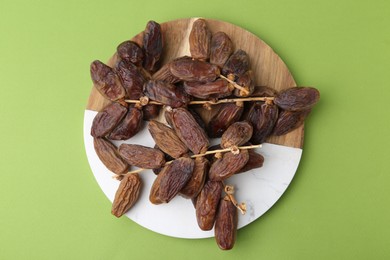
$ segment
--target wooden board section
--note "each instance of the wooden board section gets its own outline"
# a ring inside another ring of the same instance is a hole
[[[256,85],[271,87],[279,91],[296,85],[293,77],[287,67],[277,54],[268,45],[253,34],[235,25],[226,22],[210,19],[206,19],[208,26],[212,33],[223,31],[231,38],[236,50],[241,49],[247,52],[250,58],[251,67],[255,76]],[[197,18],[190,18],[171,21],[161,24],[164,38],[164,50],[161,62],[163,64],[177,57],[186,55],[190,55],[188,39],[193,23]],[[287,134],[279,137],[273,136],[268,139],[267,142],[277,144],[298,148],[302,148],[303,144],[304,130],[304,125]],[[106,100],[93,86],[91,92],[86,109],[99,111],[111,102]],[[132,40],[142,45],[143,32],[135,36]],[[107,63],[109,66],[113,66],[117,60],[116,52]],[[204,116],[209,119],[212,113]],[[113,50],[117,47],[113,45]]]

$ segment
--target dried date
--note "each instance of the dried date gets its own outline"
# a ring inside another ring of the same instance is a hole
[[[252,143],[257,144],[263,143],[266,139],[266,138],[270,136],[273,130],[275,124],[278,117],[278,107],[270,101],[266,101],[265,103],[257,102],[253,105],[248,115],[249,122],[253,125],[253,135],[251,141]]]
[[[213,81],[220,75],[220,71],[218,66],[202,61],[198,60],[186,59],[178,59],[173,61],[170,65],[170,72],[176,77],[183,81],[191,81],[206,82]]]
[[[233,52],[234,51],[233,46],[233,44],[231,40],[227,34],[223,32],[218,32],[213,35],[211,40],[210,55],[210,63],[214,64],[222,68]]]
[[[158,146],[161,150],[174,158],[178,158],[183,156],[188,152],[188,148],[179,138],[174,130],[164,124],[154,120],[149,122],[148,129],[152,137]]]
[[[237,84],[245,88],[248,92],[243,92],[243,91],[239,89],[235,89],[234,91],[234,95],[238,97],[240,97],[251,96],[254,91],[255,87],[254,76],[252,71],[250,70],[249,70],[242,75],[237,78]]]
[[[142,48],[136,43],[132,41],[126,41],[117,46],[117,53],[120,58],[121,59],[131,63],[137,66],[142,66],[142,64],[144,57],[144,53]]]
[[[248,161],[243,168],[242,168],[237,172],[235,174],[246,172],[253,169],[262,167],[264,162],[264,157],[260,154],[251,149],[247,151],[249,152],[248,153],[249,157]]]
[[[231,55],[224,65],[222,69],[222,74],[226,76],[232,75],[236,78],[238,78],[246,73],[250,68],[249,56],[246,52],[240,49],[239,49]]]
[[[238,213],[237,209],[230,200],[228,196],[225,196],[225,198],[221,199],[216,217],[215,223],[215,227],[214,231],[216,242],[220,249],[224,250],[228,250],[232,249],[235,243],[237,230],[238,220]]]
[[[218,181],[217,182],[208,180],[206,182],[198,196],[197,195],[195,206],[197,223],[201,230],[210,230],[213,228],[218,207],[220,200],[223,187],[222,183]]]
[[[190,100],[189,96],[184,92],[182,88],[179,88],[172,84],[161,81],[153,80],[149,80],[144,86],[144,91],[145,95],[151,99],[172,107],[178,107],[185,106]]]
[[[132,63],[129,62],[124,60],[121,60],[116,64],[115,69],[122,83],[122,85],[126,91],[126,96],[124,96],[128,99],[139,99],[143,94],[143,86],[146,80],[142,73],[140,71],[138,67]]]
[[[220,159],[218,159],[211,165],[209,173],[209,179],[213,181],[222,181],[228,178],[237,172],[245,166],[249,159],[248,150],[240,150],[239,154],[234,154],[231,152],[224,153]]]
[[[183,108],[172,109],[171,115],[169,120],[173,128],[178,136],[185,145],[195,154],[203,153],[206,152],[209,145],[209,141],[205,132],[199,125],[189,111]]]
[[[148,121],[153,119],[159,116],[161,106],[159,105],[152,104],[148,104],[148,105],[142,107],[143,113],[143,120]]]
[[[279,107],[285,110],[290,111],[299,111],[311,109],[320,99],[320,94],[318,90],[312,87],[291,87],[293,88],[286,89],[280,92],[275,98],[274,103]]]
[[[207,131],[208,135],[212,138],[221,137],[222,135],[229,126],[235,122],[239,120],[243,112],[243,104],[241,103],[238,104],[234,103],[229,103],[227,104],[222,104],[219,109],[218,111],[210,120],[207,127]]]
[[[217,79],[217,80],[210,82],[184,82],[183,87],[184,85],[184,90],[190,95],[198,98],[205,99],[217,99],[226,97],[231,95],[232,91],[235,88],[229,83],[223,79]]]
[[[143,62],[143,66],[146,70],[151,72],[155,71],[157,64],[160,59],[162,53],[163,47],[163,36],[160,24],[154,21],[149,21],[144,31],[143,43],[143,47],[145,52],[145,54]]]
[[[113,200],[112,211],[111,209],[112,214],[119,218],[129,210],[136,202],[138,200],[142,184],[140,177],[136,172],[132,174],[128,174],[124,175],[124,177],[121,181],[118,189],[115,195],[114,202]]]
[[[203,157],[199,157],[195,159],[195,163],[194,168],[191,179],[188,182],[180,191],[180,194],[185,197],[190,199],[196,197],[200,192],[203,187],[208,171],[209,167],[209,163],[207,159]]]
[[[165,163],[165,159],[164,155],[160,150],[139,145],[133,144],[121,144],[119,147],[119,153],[122,157],[124,159],[130,164],[142,168],[149,169],[160,168]]]
[[[192,24],[192,29],[189,36],[189,45],[191,56],[195,59],[197,59],[205,61],[209,58],[210,54],[210,49],[211,33],[208,28],[205,20],[203,19],[198,19]]]
[[[102,96],[109,100],[114,101],[124,98],[125,94],[125,90],[122,85],[117,75],[112,68],[97,60],[96,60],[91,63],[90,68],[90,72],[93,83],[96,88]]]
[[[108,136],[108,139],[115,140],[126,140],[132,137],[136,134],[138,133],[141,128],[142,124],[142,119],[143,115],[142,110],[138,109],[133,106],[131,108],[130,106],[126,115],[123,119],[111,132]]]
[[[111,103],[111,104],[107,106],[101,111],[96,115],[93,121],[91,129],[91,135],[94,137],[104,137],[110,133],[119,123],[127,113],[127,108],[126,108],[121,105],[117,103]]]
[[[240,146],[244,144],[250,140],[252,136],[253,132],[253,128],[251,124],[245,121],[241,121],[243,122],[236,122],[229,126],[229,127],[223,134],[221,140],[221,147],[224,148],[228,148],[234,146]]]
[[[107,168],[109,170],[115,173],[116,174],[122,174],[126,173],[129,167],[129,166],[125,160],[120,156],[117,150],[117,147],[107,140],[103,138],[94,138],[94,148],[96,152],[96,153],[101,161]]]
[[[160,179],[159,191],[158,192],[158,197],[163,203],[167,203],[171,201],[188,182],[191,178],[194,168],[195,163],[193,159],[183,157],[173,161],[173,162],[165,166],[163,170],[159,175]]]
[[[282,135],[286,134],[291,131],[297,128],[303,124],[305,119],[309,114],[311,112],[311,108],[307,110],[299,111],[288,111],[284,110],[280,112],[274,128],[273,131],[273,135],[279,136]]]

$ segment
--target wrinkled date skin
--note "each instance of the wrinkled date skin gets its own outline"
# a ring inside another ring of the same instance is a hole
[[[189,96],[183,91],[183,89],[169,83],[163,82],[164,81],[149,80],[144,86],[144,92],[146,96],[153,100],[160,102],[164,104],[175,108],[178,107],[185,106],[190,100]]]
[[[275,98],[274,103],[279,107],[285,110],[290,111],[299,111],[311,109],[320,99],[320,95],[319,91],[315,88],[311,87],[294,87],[281,91]]]
[[[135,204],[139,197],[140,191],[142,186],[142,182],[137,172],[132,174],[126,174],[121,181],[118,189],[115,195],[114,202],[113,200],[112,211],[111,209],[112,214],[119,218],[124,214]]]
[[[235,174],[246,172],[253,169],[262,167],[264,162],[264,157],[260,154],[256,152],[252,149],[251,149],[249,150],[248,151],[249,157],[248,161],[243,168],[242,168]]]
[[[126,96],[124,96],[128,99],[139,99],[143,94],[143,86],[146,80],[145,79],[143,75],[138,68],[137,66],[132,63],[128,62],[124,60],[120,60],[117,64],[116,63],[115,70],[119,77],[122,83],[122,85],[126,91]]]
[[[117,103],[111,103],[111,104],[107,106],[101,111],[96,115],[93,121],[91,129],[91,135],[94,137],[104,137],[108,134],[116,127],[126,114],[127,112],[127,108]]]
[[[136,166],[140,168],[150,169],[159,168],[165,163],[165,159],[164,155],[160,150],[139,145],[133,144],[121,144],[119,148],[119,153],[122,157],[124,159],[131,165]]]
[[[195,163],[193,159],[187,158],[182,157],[173,161],[172,163],[167,165],[163,171],[158,175],[161,176],[160,185],[158,195],[159,199],[164,203],[167,203],[171,201],[188,182],[191,178],[194,169]]]
[[[179,138],[174,130],[164,124],[154,120],[149,122],[148,129],[150,133],[156,144],[161,150],[174,158],[179,158],[188,153],[188,148]]]
[[[251,96],[254,91],[255,87],[254,76],[252,71],[250,70],[249,70],[246,72],[237,79],[237,84],[245,88],[248,92],[243,92],[242,90],[236,89],[234,91],[234,95],[238,97],[240,97]]]
[[[117,46],[117,53],[120,59],[124,60],[133,64],[137,66],[137,67],[142,66],[142,64],[144,57],[144,53],[142,48],[136,43],[132,41],[126,41]]]
[[[305,119],[309,114],[311,112],[311,108],[307,110],[299,111],[288,111],[284,110],[279,113],[279,116],[277,121],[273,130],[273,134],[277,136],[284,135],[297,128],[303,124]]]
[[[148,121],[153,119],[159,116],[160,111],[161,107],[160,105],[150,104],[147,105],[142,107],[143,113],[143,120]]]
[[[186,59],[191,60],[192,58],[188,56],[183,56],[178,58],[177,58],[170,62],[166,63],[156,72],[152,75],[152,79],[157,80],[158,80],[173,84],[177,83],[181,80],[180,79],[174,76],[171,72],[170,67],[172,62],[183,59],[185,60]]]
[[[176,133],[183,143],[195,154],[203,153],[206,152],[209,145],[209,140],[205,132],[199,125],[189,111],[183,108],[172,109],[171,119],[169,120],[173,127]]]
[[[253,128],[251,124],[245,121],[241,121],[243,122],[236,122],[231,125],[223,134],[221,140],[221,147],[224,148],[228,148],[234,146],[240,146],[246,143],[251,139],[253,132]]]
[[[197,19],[193,24],[192,29],[189,36],[189,44],[191,56],[195,59],[197,59],[205,61],[209,58],[210,54],[210,49],[211,33],[208,28],[205,20],[203,19]]]
[[[215,228],[214,230],[216,242],[220,249],[224,250],[228,250],[232,249],[235,243],[237,230],[238,220],[238,213],[237,209],[229,199],[226,195],[225,198],[221,199],[218,210],[215,222]]]
[[[96,88],[102,96],[109,100],[114,101],[121,99],[125,97],[125,90],[122,85],[119,78],[112,68],[97,60],[96,60],[91,63],[90,68],[91,78]]]
[[[142,124],[142,119],[143,115],[142,110],[138,109],[133,106],[131,108],[130,106],[126,115],[123,119],[111,132],[108,136],[108,139],[115,140],[126,140],[132,137],[136,134],[138,133],[141,128]]]
[[[208,180],[203,187],[196,199],[195,207],[196,213],[197,222],[200,229],[205,231],[210,230],[213,228],[217,211],[218,209],[218,205],[220,201],[221,195],[223,188],[222,182],[217,182]]]
[[[254,144],[260,144],[264,142],[268,136],[270,136],[273,130],[275,124],[278,117],[278,107],[270,101],[265,103],[257,102],[252,107],[249,113],[248,118],[250,123],[252,123],[253,129],[253,135],[251,141]]]
[[[164,169],[165,171],[167,170],[167,166],[166,166],[162,168],[155,179],[150,190],[149,196],[149,200],[152,204],[157,205],[162,204],[163,202],[160,198],[159,196],[160,184],[162,178],[165,173],[164,174]]]
[[[239,154],[233,154],[232,152],[228,152],[223,154],[222,158],[218,159],[211,165],[209,173],[209,179],[213,181],[222,181],[228,178],[237,172],[245,166],[249,159],[248,150],[240,150]]]
[[[231,40],[227,34],[223,32],[217,32],[212,36],[211,43],[210,59],[210,63],[214,64],[222,68],[233,52],[234,51],[233,46],[233,44]]]
[[[209,167],[209,163],[207,159],[203,157],[199,157],[195,159],[195,163],[194,168],[191,179],[189,181],[180,191],[180,195],[185,196],[183,197],[187,198],[191,199],[197,196],[203,187],[208,171]]]
[[[129,167],[129,166],[125,160],[120,156],[117,150],[117,147],[107,140],[103,138],[94,138],[94,148],[99,158],[102,162],[107,168],[109,170],[115,173],[116,174],[121,174],[126,173]]]
[[[230,125],[239,120],[243,112],[243,106],[240,104],[238,105],[234,103],[228,103],[226,104],[222,104],[219,109],[217,113],[211,119],[207,127],[207,131],[209,136],[213,138],[220,137]]]
[[[232,54],[224,65],[222,69],[222,74],[226,76],[233,75],[237,78],[245,74],[250,68],[249,57],[246,52],[240,49],[238,50]]]
[[[155,71],[157,63],[160,59],[162,53],[163,47],[163,36],[160,25],[154,21],[149,21],[144,31],[143,46],[145,54],[143,63],[143,67],[148,71]]]
[[[220,71],[218,66],[202,61],[198,60],[186,59],[178,59],[170,63],[170,70],[173,75],[183,81],[191,81],[206,82],[213,81],[220,75]]]
[[[216,81],[210,82],[202,83],[204,82],[184,82],[183,87],[184,85],[184,90],[190,95],[198,98],[205,99],[217,99],[227,97],[231,95],[232,91],[232,87],[226,80],[222,79],[217,79]]]

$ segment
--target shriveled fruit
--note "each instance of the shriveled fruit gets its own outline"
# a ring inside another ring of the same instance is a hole
[[[129,167],[129,166],[125,160],[120,156],[117,150],[117,147],[107,140],[103,138],[94,138],[94,148],[99,158],[102,162],[107,168],[108,169],[116,174],[121,174],[126,173]]]
[[[205,60],[204,61],[208,59],[210,55],[210,49],[211,33],[208,28],[205,20],[203,19],[198,19],[192,24],[192,29],[189,36],[189,44],[191,56],[196,59],[203,60]]]
[[[209,136],[213,138],[217,137],[221,137],[222,135],[229,126],[240,119],[241,116],[243,111],[243,104],[228,103],[226,104],[222,104],[219,109],[217,113],[211,118],[208,124],[207,131]]]
[[[288,111],[284,110],[280,112],[274,128],[273,130],[273,134],[277,136],[283,135],[297,128],[303,124],[305,119],[309,114],[311,112],[311,108],[307,110],[297,111]]]
[[[141,168],[150,169],[159,168],[165,163],[165,159],[164,155],[160,150],[139,145],[133,144],[121,144],[119,147],[119,154],[130,164]]]
[[[232,249],[235,243],[236,239],[237,228],[238,222],[238,213],[237,209],[230,200],[228,196],[226,196],[220,201],[215,223],[215,227],[214,231],[216,242],[220,249],[224,250],[228,250]]]
[[[226,179],[236,173],[245,166],[249,159],[249,155],[247,150],[240,150],[238,154],[235,154],[231,152],[224,153],[222,158],[218,159],[211,165],[209,173],[209,179],[213,181],[222,181]]]
[[[231,74],[232,75],[237,78],[241,76],[245,73],[250,69],[249,57],[247,53],[240,49],[236,51],[229,57],[229,58],[224,65],[222,69],[222,74],[227,76]]]
[[[278,107],[270,101],[264,103],[258,102],[254,104],[249,113],[248,118],[251,123],[253,127],[253,135],[250,143],[258,144],[263,143],[271,134],[275,124],[278,117]]]
[[[143,86],[146,80],[141,72],[138,67],[132,63],[125,60],[121,60],[115,65],[115,70],[119,77],[121,81],[122,85],[126,91],[126,99],[139,99],[143,94]]]
[[[209,167],[209,163],[207,159],[203,157],[199,157],[195,159],[195,163],[193,172],[191,178],[185,186],[180,190],[180,194],[185,197],[188,198],[193,198],[197,196],[203,187],[208,171]]]
[[[114,202],[113,200],[112,211],[111,209],[112,214],[119,218],[129,210],[136,202],[138,200],[142,184],[140,177],[136,172],[132,174],[126,174],[121,181],[118,189],[115,195]]]
[[[162,81],[153,80],[149,80],[144,86],[144,91],[145,95],[151,99],[172,107],[179,107],[184,106],[190,101],[189,97],[182,88],[179,88],[172,84]]]
[[[234,146],[240,146],[244,144],[250,140],[252,136],[253,130],[253,128],[251,124],[245,121],[241,121],[243,122],[236,122],[229,126],[229,127],[223,134],[221,140],[221,147],[224,148],[228,148]]]
[[[232,88],[230,83],[223,79],[217,79],[217,80],[210,82],[184,82],[183,87],[184,85],[184,90],[190,95],[198,98],[207,99],[214,99],[223,98],[231,95],[232,91]]]
[[[143,115],[142,110],[138,109],[133,106],[131,108],[130,106],[126,115],[123,119],[111,132],[108,136],[108,139],[115,140],[126,140],[132,137],[139,132],[140,129],[142,124],[142,119]]]
[[[144,31],[143,46],[145,54],[143,62],[143,67],[148,71],[155,71],[157,64],[160,59],[162,53],[163,47],[163,36],[160,24],[154,21],[149,21]]]
[[[97,60],[96,60],[91,63],[90,67],[90,71],[91,77],[95,87],[99,92],[101,94],[107,99],[114,101],[124,98],[125,94],[125,90],[122,85],[119,78],[112,68]]]
[[[117,103],[111,103],[96,115],[93,121],[91,129],[91,135],[94,137],[104,137],[110,133],[120,122],[126,114],[127,112],[127,108]]]
[[[233,52],[233,44],[231,40],[227,34],[223,32],[218,32],[214,34],[213,35],[211,41],[210,62],[211,63],[216,65],[222,68],[230,56]]]
[[[198,60],[186,59],[178,59],[173,61],[170,65],[170,70],[173,75],[183,81],[193,81],[204,82],[213,81],[220,75],[220,71],[218,66],[202,61]]]
[[[320,93],[316,88],[310,87],[294,87],[281,91],[275,98],[274,103],[279,107],[285,110],[292,111],[298,111],[307,110],[311,108],[319,101],[320,97]]]
[[[263,156],[252,149],[251,149],[249,150],[248,151],[249,158],[248,160],[244,167],[242,168],[237,172],[235,173],[237,174],[241,173],[246,172],[253,169],[262,167],[264,162],[264,158]]]
[[[219,204],[223,187],[222,183],[218,181],[218,182],[207,180],[201,191],[197,197],[195,206],[197,222],[200,229],[205,230],[210,230],[214,227],[215,218],[218,208],[218,204]]]
[[[188,148],[179,138],[174,130],[164,124],[154,120],[150,120],[148,127],[149,132],[159,148],[161,150],[174,158],[178,158],[182,156],[188,152]]]
[[[136,43],[132,41],[126,41],[117,46],[117,53],[120,58],[120,59],[125,60],[132,63],[137,66],[142,66],[142,64],[144,57],[144,53],[142,48]]]

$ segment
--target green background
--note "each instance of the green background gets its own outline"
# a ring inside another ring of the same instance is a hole
[[[208,0],[190,1],[176,0],[152,1],[32,1],[0,0],[0,130],[0,259],[256,259],[390,259],[389,163],[390,145],[389,101],[390,87],[390,1],[212,1]],[[93,59],[107,60],[114,52],[117,44],[142,31],[147,21],[151,19],[162,22],[180,18],[197,16],[225,20],[251,31],[271,46],[287,64],[299,85],[314,85],[321,91],[321,100],[307,120],[303,157],[293,182],[284,195],[270,211],[253,223],[239,231],[235,248],[228,252],[219,251],[213,239],[190,240],[167,237],[147,230],[126,218],[117,219],[110,214],[110,203],[97,184],[87,162],[82,135],[84,111],[91,87],[89,64]]]

